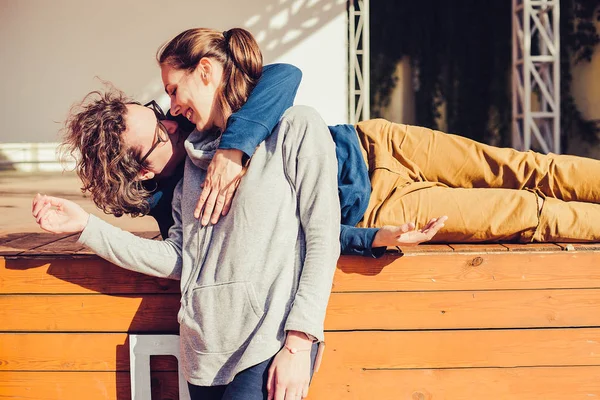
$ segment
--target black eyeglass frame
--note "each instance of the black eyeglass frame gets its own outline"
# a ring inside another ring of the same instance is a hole
[[[143,164],[148,157],[161,143],[165,143],[169,141],[169,135],[167,129],[161,121],[166,119],[164,112],[156,102],[153,100],[143,105],[149,108],[154,112],[157,119],[157,125],[155,129],[155,142],[144,156],[140,159],[139,163]]]

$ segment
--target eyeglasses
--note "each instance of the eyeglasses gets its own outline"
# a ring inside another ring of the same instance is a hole
[[[140,159],[139,163],[143,164],[148,157],[161,143],[165,143],[169,141],[169,136],[168,132],[166,128],[161,121],[165,120],[166,116],[156,101],[153,100],[143,106],[150,108],[154,113],[157,119],[157,125],[155,131],[155,142],[144,156]]]

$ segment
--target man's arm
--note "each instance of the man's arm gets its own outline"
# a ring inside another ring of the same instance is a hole
[[[96,254],[123,268],[153,276],[175,279],[181,279],[182,255],[181,249],[182,241],[182,235],[180,207],[180,192],[176,190],[174,202],[174,215],[175,225],[169,230],[169,238],[163,241],[158,241],[140,238],[111,225],[88,213],[80,205],[65,199],[37,194],[34,198],[32,204],[32,214],[42,229],[54,233],[81,233],[78,242],[90,247]]]
[[[173,197],[173,215],[174,225],[168,230],[168,236],[163,241],[159,241],[140,238],[130,233],[113,226],[91,214],[77,242],[87,246],[99,256],[123,268],[149,275],[172,279],[181,279],[182,265],[182,252],[181,248],[183,240],[182,233],[181,203],[182,181],[176,188]]]
[[[359,228],[347,225],[341,225],[340,235],[341,253],[345,255],[355,255],[378,258],[382,256],[385,252],[387,247],[405,247],[414,246],[432,239],[439,230],[444,227],[447,216],[431,219],[425,226],[418,229],[414,223],[406,223],[401,225],[395,226],[390,225],[379,228]]]
[[[340,235],[341,254],[346,255],[353,255],[377,258],[381,257],[386,252],[386,247],[372,247],[376,235],[379,230],[378,228],[358,228],[353,226],[341,224]]]
[[[297,67],[287,64],[271,64],[264,67],[262,76],[243,107],[229,117],[226,130],[222,134],[219,149],[233,149],[242,151],[247,157],[251,157],[257,146],[270,135],[286,110],[292,106],[302,78],[302,72]]]

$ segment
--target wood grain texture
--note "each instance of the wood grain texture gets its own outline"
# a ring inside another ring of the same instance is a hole
[[[334,293],[330,297],[325,324],[327,330],[377,330],[462,329],[570,327],[600,326],[600,289],[582,290],[556,290],[413,292]],[[73,331],[77,332],[176,331],[178,327],[175,317],[179,308],[179,294],[159,295],[151,295],[10,295],[0,296],[0,318],[3,322],[1,329],[5,331]]]
[[[327,345],[325,360],[333,367],[339,368],[364,369],[478,368],[502,367],[507,368],[537,366],[578,366],[600,365],[600,329],[591,328],[579,329],[525,329],[501,330],[393,331],[328,332],[325,337]]]
[[[130,371],[129,346],[129,338],[127,333],[0,333],[0,371]],[[164,372],[177,371],[177,359],[172,356],[151,356],[151,370]]]
[[[588,290],[544,290],[420,292],[333,293],[330,298],[325,324],[327,330],[371,330],[440,329],[523,328],[544,327],[600,326],[600,289],[590,289]]]
[[[510,251],[531,252],[550,252],[561,251],[562,247],[555,243],[506,243],[502,245]]]
[[[356,256],[345,256],[340,258],[334,280],[333,292],[358,291],[409,291],[466,290],[524,289],[574,288],[600,288],[600,252],[571,252],[561,251],[552,253],[536,252],[511,252],[480,254],[453,253],[443,254],[425,254],[398,256],[385,255],[379,259],[368,259]]]
[[[131,400],[131,390],[129,372],[4,372],[0,371],[0,399],[49,400]],[[152,372],[151,376],[152,382],[152,399],[171,400],[178,400],[178,389],[177,372]]]
[[[152,277],[120,268],[96,256],[75,257],[70,256],[61,258],[49,257],[24,257],[0,259],[0,294],[47,294],[92,293],[118,294],[169,293],[178,294],[180,281]]]
[[[560,367],[552,368],[474,369],[430,370],[336,371],[333,377],[324,369],[316,374],[311,386],[308,400],[396,400],[400,399],[417,400],[449,399],[454,400],[471,400],[475,399],[498,400],[514,399],[525,400],[586,400],[600,397],[600,367]],[[0,399],[57,400],[130,400],[129,372],[0,372]],[[173,372],[154,372],[152,376],[152,399],[178,400],[177,375]]]
[[[600,396],[600,244],[574,245],[569,252],[564,244],[518,245],[449,245],[420,246],[403,254],[387,254],[379,260],[345,256],[340,258],[326,320],[327,347],[322,369],[315,378],[309,399],[470,399],[588,399]],[[0,398],[43,399],[130,399],[128,333],[178,333],[176,315],[179,308],[179,282],[154,278],[126,271],[87,253],[72,236],[60,238],[28,234],[0,242],[7,255],[0,258]],[[153,399],[177,399],[176,366],[173,357],[152,357]],[[140,234],[153,239],[156,233]]]
[[[422,244],[417,246],[406,246],[400,247],[400,251],[405,254],[410,254],[433,253],[452,253],[453,251],[452,247],[447,244]],[[388,248],[392,253],[398,251],[398,248]]]
[[[117,332],[151,332],[178,333],[178,323],[176,318],[180,303],[180,296],[175,294],[139,296],[127,295],[120,296],[92,295],[75,296],[71,295],[12,295],[0,296],[0,320],[2,324],[0,331],[36,331]]]
[[[45,232],[41,233],[36,233],[26,234],[22,236],[6,242],[0,245],[0,256],[17,255],[29,250],[43,246],[57,241],[71,235],[72,234],[54,234]]]
[[[433,400],[437,399],[458,400],[505,400],[509,399],[528,400],[586,400],[600,398],[600,367],[566,367],[461,369],[385,370],[330,370],[328,364],[324,364],[323,369],[315,375],[309,394],[309,399],[380,400]]]
[[[547,289],[572,288],[600,288],[600,252],[572,252],[563,251],[556,253],[533,252],[529,253],[494,253],[480,254],[458,253],[418,255],[386,255],[378,260],[352,256],[344,256],[340,258],[334,280],[333,292],[364,291],[429,291],[452,290]],[[88,293],[97,292],[111,294],[166,292],[177,293],[178,282],[154,278],[121,269],[95,256],[65,256],[61,257],[12,257],[0,258],[0,293]]]
[[[452,243],[448,245],[453,249],[454,252],[471,253],[481,253],[500,252],[504,252],[509,251],[507,247],[500,244],[495,243],[467,244],[456,244]]]
[[[75,253],[85,247],[83,245],[78,243],[79,234],[74,234],[61,239],[48,244],[43,245],[35,248],[24,251],[20,255],[24,256],[45,255],[58,254],[65,255],[69,255]]]
[[[514,399],[525,400],[586,400],[600,397],[600,367],[559,367],[549,368],[414,370],[350,371],[336,371],[333,377],[324,369],[316,374],[311,386],[308,400],[396,400],[400,399],[417,400],[449,399],[454,400],[471,400],[475,399],[498,400]],[[0,399],[60,400],[130,400],[129,372],[0,372]],[[152,399],[178,400],[177,376],[175,372],[154,372],[152,376]]]
[[[328,365],[327,369],[425,369],[448,368],[507,368],[541,366],[600,366],[600,329],[584,329],[483,330],[460,331],[327,332],[324,365]],[[129,367],[127,338],[124,334],[54,333],[30,333],[16,334],[6,333],[0,335],[2,350],[0,370],[11,371],[21,370],[26,371],[127,371]],[[166,363],[160,368],[172,368],[172,364]]]
[[[16,239],[23,238],[26,236],[33,234],[33,232],[28,233],[16,232],[14,233],[10,233],[4,234],[0,236],[0,245],[4,244],[5,243]]]

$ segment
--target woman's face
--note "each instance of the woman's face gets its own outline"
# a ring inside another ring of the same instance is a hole
[[[171,104],[171,115],[177,115],[181,114],[194,124],[198,130],[202,131],[217,127],[224,130],[222,114],[215,103],[216,95],[222,76],[222,68],[220,64],[204,57],[193,72],[175,69],[168,65],[161,65],[161,74],[166,93],[170,96]]]

